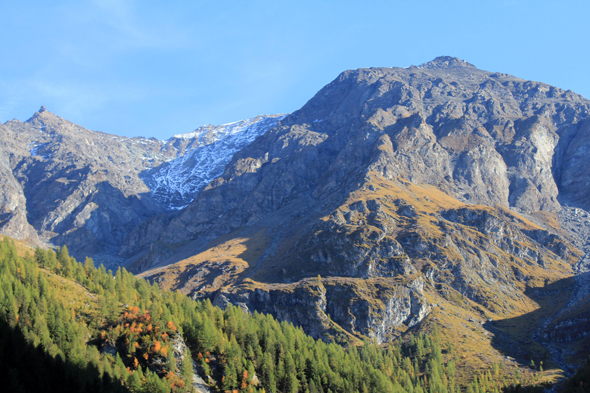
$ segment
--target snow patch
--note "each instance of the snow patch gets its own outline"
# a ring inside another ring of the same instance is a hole
[[[50,153],[46,154],[45,149],[48,145],[47,143],[31,142],[28,146],[31,156],[37,156],[41,157],[44,161],[52,158],[54,154]]]
[[[189,144],[190,148],[185,154],[169,161],[155,168],[150,169],[142,176],[153,197],[165,205],[168,209],[175,210],[182,209],[192,202],[197,194],[201,191],[213,180],[221,175],[235,153],[251,143],[259,136],[275,126],[284,116],[261,116],[254,118],[218,126],[205,125],[189,133],[175,135],[166,142],[172,144],[177,140],[195,140]]]

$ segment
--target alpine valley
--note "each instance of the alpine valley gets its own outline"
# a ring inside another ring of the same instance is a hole
[[[510,377],[535,367],[536,383],[555,382],[561,376],[569,376],[587,360],[590,348],[590,101],[572,92],[505,74],[484,71],[458,58],[439,57],[430,62],[407,68],[374,68],[345,71],[293,114],[264,116],[219,126],[208,125],[163,141],[152,138],[127,138],[84,129],[42,108],[27,121],[12,120],[0,125],[0,233],[39,247],[66,247],[78,261],[87,256],[115,271],[119,266],[168,290],[176,290],[194,299],[207,299],[220,308],[237,306],[255,315],[260,312],[297,325],[314,338],[345,345],[360,344],[367,338],[384,345],[434,331],[445,348],[454,347],[458,372],[467,379],[497,364]]]

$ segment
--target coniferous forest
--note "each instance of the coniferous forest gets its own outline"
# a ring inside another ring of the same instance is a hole
[[[97,268],[89,257],[81,264],[69,256],[68,249],[24,251],[6,237],[0,245],[0,378],[10,392],[193,392],[193,373],[200,375],[213,392],[287,392],[334,393],[338,392],[479,393],[520,390],[520,379],[504,379],[497,365],[490,365],[489,371],[474,376],[471,382],[462,386],[456,377],[457,355],[451,347],[443,347],[435,330],[429,334],[412,334],[385,347],[376,345],[367,339],[360,345],[343,346],[312,339],[299,328],[258,313],[249,314],[231,305],[224,311],[207,301],[195,301],[179,293],[160,290],[156,284],[150,284],[121,269],[114,273],[101,266]],[[570,389],[579,392],[585,381],[578,385]]]

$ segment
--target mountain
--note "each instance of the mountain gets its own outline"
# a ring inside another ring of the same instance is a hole
[[[458,343],[469,360],[483,355],[487,361],[507,362],[506,355],[527,363],[534,357],[558,366],[566,364],[588,348],[583,327],[578,323],[588,291],[581,274],[587,240],[583,231],[569,231],[573,227],[587,228],[586,210],[590,208],[586,184],[588,177],[585,153],[589,135],[589,101],[569,91],[499,73],[485,72],[459,59],[443,57],[417,67],[359,69],[344,72],[302,107],[235,155],[222,174],[196,196],[193,202],[168,221],[138,226],[123,244],[130,268],[168,288],[180,290],[193,298],[208,297],[221,306],[231,302],[251,311],[267,312],[302,326],[314,336],[337,340],[364,335],[387,343],[411,329],[425,330],[438,326],[448,340]],[[551,328],[571,323],[577,333],[557,339]]]
[[[6,184],[0,192],[2,215],[0,226],[2,233],[21,239],[28,238],[34,244],[68,245],[73,255],[80,259],[88,255],[111,266],[117,266],[121,261],[117,254],[124,239],[133,228],[158,214],[173,214],[182,205],[187,203],[213,178],[220,174],[234,153],[277,122],[277,116],[262,116],[241,122],[218,127],[208,126],[202,127],[189,134],[177,135],[164,142],[151,138],[127,138],[88,130],[52,114],[43,107],[26,122],[15,120],[0,125],[0,172]],[[212,158],[212,150],[218,152]]]
[[[223,308],[233,304],[247,310],[267,313],[300,326],[313,337],[350,344],[368,336],[383,344],[411,334],[439,331],[441,340],[461,349],[458,367],[469,368],[475,364],[528,365],[531,359],[568,372],[590,352],[588,328],[590,234],[587,153],[590,131],[590,101],[570,91],[500,73],[486,72],[458,58],[440,57],[416,67],[359,69],[343,72],[299,110],[289,115],[262,117],[218,127],[209,126],[163,141],[141,138],[124,138],[88,131],[42,109],[26,122],[10,121],[0,127],[2,145],[0,173],[7,178],[0,200],[3,204],[2,230],[21,238],[67,246],[75,256],[91,255],[100,262],[119,264],[167,289],[179,290],[194,299],[207,298]]]

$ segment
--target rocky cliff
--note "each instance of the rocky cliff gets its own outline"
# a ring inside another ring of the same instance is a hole
[[[345,72],[323,89],[299,111],[287,117],[257,141],[236,154],[223,175],[212,182],[182,214],[170,224],[161,239],[169,243],[178,243],[200,237],[204,231],[210,237],[250,224],[292,203],[294,199],[310,197],[314,206],[318,200],[335,201],[363,184],[367,175],[372,172],[389,181],[402,177],[413,183],[432,185],[460,201],[491,206],[502,205],[524,213],[543,211],[555,212],[561,209],[561,201],[584,208],[590,208],[583,182],[587,165],[580,165],[590,131],[588,118],[589,102],[573,93],[540,83],[526,81],[507,75],[483,71],[457,59],[439,58],[422,66],[403,69],[364,69]]]

